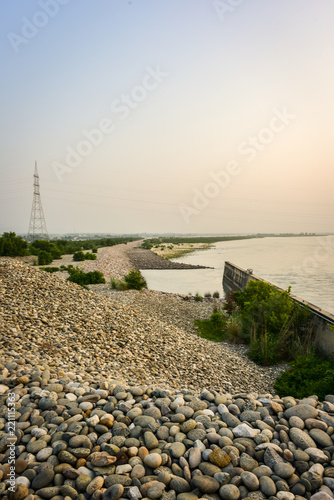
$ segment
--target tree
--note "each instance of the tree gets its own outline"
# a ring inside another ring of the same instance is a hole
[[[24,241],[22,237],[17,237],[15,232],[5,232],[0,239],[0,256],[9,256],[13,257],[18,256],[24,256],[29,254],[28,249],[28,242]]]

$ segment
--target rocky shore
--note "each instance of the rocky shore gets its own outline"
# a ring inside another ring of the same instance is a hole
[[[0,259],[0,492],[3,498],[21,500],[118,499],[209,500],[258,499],[281,500],[331,500],[334,496],[334,396],[328,395],[322,403],[314,396],[301,401],[289,397],[281,398],[273,392],[273,382],[282,367],[262,368],[251,362],[240,349],[226,344],[215,344],[195,336],[192,329],[193,316],[205,317],[213,304],[155,292],[110,292],[105,288],[100,290],[103,296],[11,259]],[[10,466],[14,455],[16,480]]]

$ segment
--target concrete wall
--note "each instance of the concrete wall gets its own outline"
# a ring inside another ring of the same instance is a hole
[[[291,298],[305,308],[307,306],[313,315],[313,323],[316,333],[316,345],[325,355],[334,354],[334,335],[328,324],[334,325],[334,315],[292,294],[291,293]],[[225,262],[225,265],[223,279],[223,287],[225,292],[234,291],[241,291],[248,285],[249,280],[262,281],[266,281],[252,274],[252,270],[245,270],[229,262]],[[283,290],[275,285],[274,285],[279,290]]]

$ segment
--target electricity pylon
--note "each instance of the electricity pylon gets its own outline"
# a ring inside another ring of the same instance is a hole
[[[35,162],[34,183],[34,191],[30,222],[29,226],[28,237],[28,241],[34,241],[37,239],[49,239],[47,231],[46,224],[41,201],[40,192],[39,181],[39,177],[37,167],[37,162]]]

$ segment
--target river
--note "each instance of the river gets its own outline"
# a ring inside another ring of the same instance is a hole
[[[142,271],[150,289],[182,294],[197,293],[203,295],[208,292],[218,291],[223,297],[222,280],[225,261],[229,261],[238,266],[246,269],[251,268],[254,274],[284,289],[290,286],[293,294],[318,306],[333,314],[334,310],[334,235],[327,236],[289,237],[270,237],[222,242],[216,243],[214,247],[189,254],[174,260],[180,262],[211,267],[214,269],[186,270],[148,270]]]

